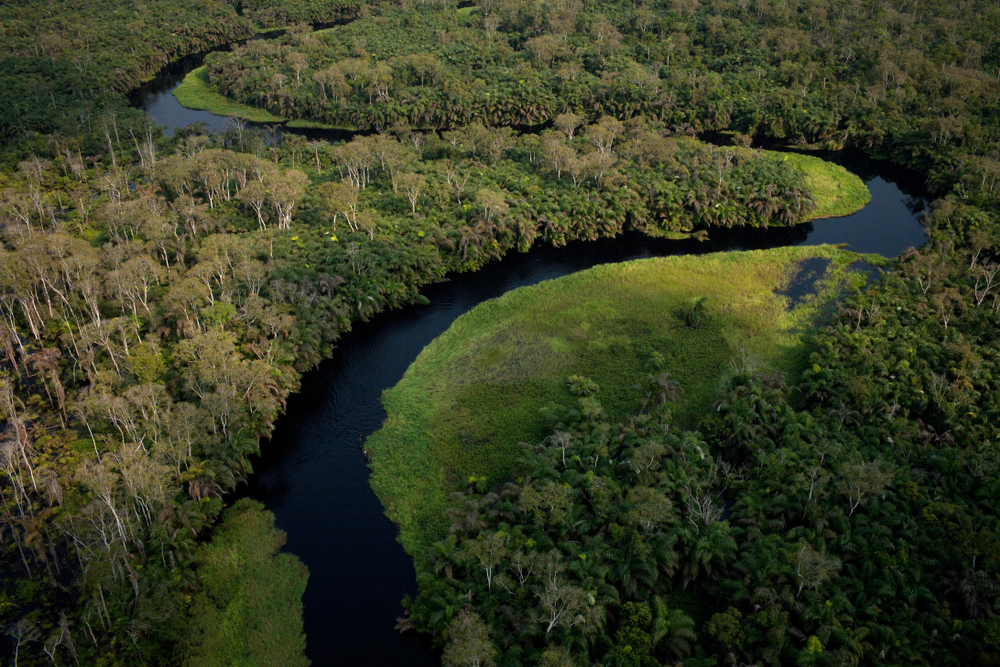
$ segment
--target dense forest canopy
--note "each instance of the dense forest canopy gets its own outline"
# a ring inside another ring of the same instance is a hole
[[[209,58],[209,77],[224,92],[277,113],[379,130],[404,121],[415,127],[446,128],[475,121],[490,125],[536,125],[563,113],[656,118],[681,131],[729,130],[797,142],[874,146],[891,134],[895,142],[910,140],[913,159],[951,144],[994,137],[1000,54],[994,30],[998,9],[972,3],[940,9],[907,2],[890,5],[815,2],[796,7],[788,3],[665,3],[663,7],[565,1],[542,4],[503,2],[482,4],[472,13],[428,11],[426,5],[407,5],[330,32],[294,31],[278,43],[255,42]]]
[[[23,133],[57,131],[75,138],[92,130],[89,121],[110,110],[122,112],[123,94],[137,87],[177,58],[253,36],[256,27],[275,27],[298,21],[327,22],[354,16],[359,4],[350,2],[320,2],[305,0],[266,0],[232,3],[221,0],[150,0],[130,4],[68,1],[37,2],[25,1],[4,2],[0,9],[3,36],[0,53],[0,136],[8,141]]]
[[[223,512],[223,498],[252,472],[251,461],[302,373],[327,355],[352,322],[421,298],[418,289],[452,271],[472,271],[512,250],[639,229],[653,234],[712,233],[713,227],[790,225],[808,218],[815,204],[801,172],[752,145],[752,141],[857,148],[920,170],[936,200],[926,220],[932,240],[861,295],[847,299],[829,327],[815,332],[806,380],[794,387],[750,367],[733,378],[709,419],[688,433],[673,425],[667,407],[616,424],[569,407],[553,413],[558,433],[578,447],[579,459],[563,461],[551,444],[529,451],[510,487],[476,483],[464,492],[451,536],[418,559],[422,591],[411,607],[413,622],[445,645],[444,662],[660,664],[994,664],[998,662],[996,358],[1000,9],[987,0],[866,3],[842,1],[503,2],[366,5],[308,0],[186,3],[150,0],[138,4],[4,2],[0,86],[0,374],[3,562],[0,607],[11,660],[25,664],[303,664],[299,598],[306,579],[265,510],[244,501]],[[254,41],[207,59],[212,83],[236,98],[290,115],[366,130],[350,142],[311,141],[289,133],[276,142],[238,122],[218,136],[192,126],[168,138],[123,96],[180,56],[251,37],[259,29],[298,23],[278,42]],[[710,131],[733,139],[719,148],[693,137]],[[535,574],[513,582],[518,553]],[[316,32],[307,25],[357,18],[352,24]],[[254,621],[232,626],[210,621],[239,616]]]

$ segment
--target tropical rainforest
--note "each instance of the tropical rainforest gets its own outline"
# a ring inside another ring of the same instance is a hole
[[[551,428],[506,471],[446,482],[457,495],[439,520],[442,534],[412,548],[420,584],[407,622],[434,638],[447,665],[814,665],[1000,664],[1000,456],[997,451],[1000,167],[1000,9],[991,0],[853,2],[849,0],[482,0],[477,4],[308,0],[148,0],[131,3],[14,0],[0,5],[0,400],[4,418],[0,450],[0,612],[8,663],[29,665],[305,665],[300,598],[309,578],[266,509],[238,492],[302,373],[327,357],[352,323],[422,298],[420,287],[533,246],[616,235],[624,230],[702,238],[721,228],[795,225],[811,219],[823,202],[809,185],[809,170],[760,147],[857,149],[916,171],[934,200],[925,219],[929,243],[903,254],[868,288],[850,291],[804,336],[804,361],[793,375],[743,359],[695,418],[674,409],[681,390],[654,349],[637,378],[632,413],[602,410],[596,380],[571,375],[561,401],[543,405]],[[281,118],[357,131],[347,142],[254,128],[235,116],[223,134],[192,126],[168,136],[126,96],[178,58],[228,45],[204,59],[210,91]],[[693,305],[684,325],[699,330],[704,313]],[[286,28],[277,40],[252,39],[272,28]]]

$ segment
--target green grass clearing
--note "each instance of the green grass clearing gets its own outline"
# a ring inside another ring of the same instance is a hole
[[[189,109],[204,110],[222,116],[233,115],[253,122],[268,123],[283,122],[283,118],[274,115],[263,109],[241,104],[233,101],[213,89],[207,77],[207,71],[205,67],[199,67],[188,73],[179,87],[172,92],[174,96],[182,106]]]
[[[507,477],[520,454],[519,442],[537,442],[546,435],[546,422],[539,409],[553,401],[570,405],[573,399],[566,386],[566,377],[577,372],[601,385],[597,397],[611,417],[622,418],[639,410],[640,392],[631,388],[645,377],[651,352],[663,353],[669,371],[685,390],[674,410],[677,423],[694,425],[711,403],[732,361],[743,349],[765,364],[795,376],[805,363],[802,332],[844,279],[859,279],[843,269],[860,256],[827,245],[748,252],[662,258],[602,266],[512,292],[482,304],[460,318],[423,350],[398,384],[382,395],[387,417],[381,429],[366,441],[373,460],[371,483],[391,519],[400,526],[403,545],[411,555],[444,535],[449,492],[462,487],[472,474],[496,483]],[[816,294],[789,311],[787,298],[774,293],[788,283],[798,263],[814,256],[833,260]],[[683,323],[682,312],[697,297],[707,297],[708,321],[697,331]]]
[[[813,195],[816,207],[812,214],[802,222],[820,218],[848,216],[862,208],[871,200],[871,194],[859,176],[849,172],[843,167],[816,157],[797,153],[780,153],[783,160],[805,173],[808,186]]]

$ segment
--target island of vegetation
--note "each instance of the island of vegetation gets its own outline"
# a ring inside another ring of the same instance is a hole
[[[917,171],[934,201],[924,219],[930,241],[896,259],[878,282],[845,297],[801,339],[803,366],[737,367],[702,418],[682,402],[699,396],[696,382],[674,401],[666,347],[655,342],[637,377],[616,385],[595,371],[539,391],[551,423],[496,477],[444,481],[464,494],[431,527],[447,535],[419,553],[420,593],[410,604],[412,624],[438,641],[446,664],[802,664],[990,665],[1000,662],[998,305],[1000,12],[995,2],[800,0],[503,1],[363,4],[352,0],[147,0],[133,4],[61,1],[0,3],[0,402],[4,420],[0,449],[0,613],[6,662],[23,665],[304,665],[300,596],[307,578],[264,508],[233,496],[303,372],[328,356],[352,323],[421,298],[420,287],[520,250],[635,231],[659,235],[712,234],[717,228],[787,226],[858,207],[865,193],[823,183],[817,169],[755,146],[861,150]],[[203,88],[281,118],[360,130],[348,143],[269,135],[238,121],[218,135],[193,125],[168,137],[124,96],[179,58],[226,44],[233,50],[206,56]],[[704,334],[725,323],[724,303],[708,298]],[[247,40],[264,28],[292,27],[275,40]],[[630,415],[619,388],[642,385]]]

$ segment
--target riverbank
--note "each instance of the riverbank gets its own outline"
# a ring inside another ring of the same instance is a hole
[[[213,89],[208,79],[206,67],[202,66],[193,70],[186,75],[181,85],[172,93],[182,106],[189,109],[206,111],[221,116],[227,116],[232,115],[252,122],[265,123],[283,123],[285,119],[274,115],[266,110],[234,102]]]
[[[601,266],[531,287],[518,289],[474,308],[424,349],[398,384],[382,395],[387,417],[381,429],[367,440],[373,467],[371,485],[400,529],[404,548],[415,556],[445,533],[448,494],[473,477],[486,478],[490,486],[506,477],[522,451],[519,443],[541,441],[548,425],[538,406],[572,401],[565,379],[574,374],[585,376],[601,387],[595,396],[611,419],[621,418],[638,410],[643,394],[633,387],[655,370],[649,364],[654,351],[663,357],[663,367],[683,391],[674,410],[678,423],[693,425],[711,404],[718,385],[736,362],[746,359],[796,377],[805,363],[801,338],[818,311],[844,284],[863,282],[863,277],[845,269],[860,256],[828,246],[808,246],[697,256],[668,257]],[[831,260],[831,269],[817,284],[817,292],[791,308],[778,291],[788,284],[798,263],[813,257]],[[690,327],[686,317],[697,299],[704,299],[699,328]]]
[[[812,194],[816,207],[812,213],[805,218],[803,222],[822,218],[847,216],[858,211],[871,201],[871,194],[860,177],[841,166],[814,156],[798,153],[781,153],[783,160],[805,174],[808,187]]]
[[[220,116],[234,116],[251,122],[262,123],[284,123],[285,127],[293,129],[311,129],[355,132],[356,128],[346,128],[336,127],[311,120],[297,119],[287,120],[275,115],[264,109],[235,102],[213,89],[207,77],[207,67],[201,66],[188,73],[181,84],[173,91],[173,95],[184,108],[205,111]]]

